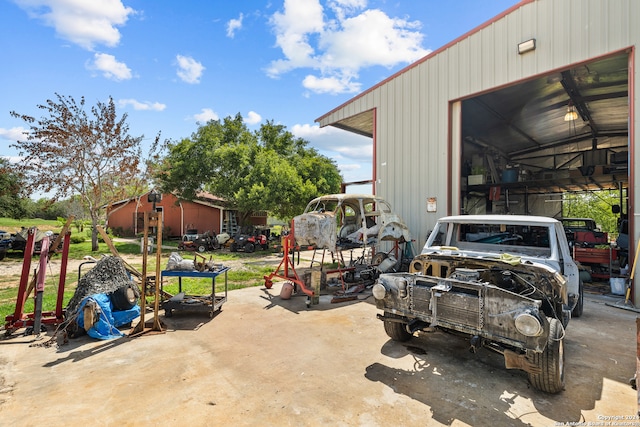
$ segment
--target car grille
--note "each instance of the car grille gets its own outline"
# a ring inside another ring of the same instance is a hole
[[[418,284],[414,284],[410,289],[410,310],[416,314],[431,317],[432,322],[438,324],[442,322],[457,325],[462,325],[469,328],[480,329],[483,327],[483,299],[481,296],[481,289],[472,286],[466,287],[454,286],[444,290],[429,286],[422,286]]]

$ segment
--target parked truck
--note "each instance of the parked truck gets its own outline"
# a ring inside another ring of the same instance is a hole
[[[532,386],[545,392],[556,393],[564,389],[564,341],[570,318],[581,316],[583,311],[583,287],[561,221],[546,217],[499,215],[466,215],[441,218],[429,236],[421,253],[412,260],[409,272],[381,274],[372,289],[377,307],[384,312],[378,315],[388,336],[397,341],[407,341],[418,331],[442,331],[467,337],[472,352],[483,347],[504,355],[506,369],[520,369],[526,371]]]

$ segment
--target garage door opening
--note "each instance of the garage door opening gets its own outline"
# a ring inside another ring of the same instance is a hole
[[[622,206],[617,219],[630,215],[626,210],[629,175],[629,85],[628,54],[624,52],[577,65],[494,91],[463,100],[461,104],[461,186],[460,203],[462,214],[493,213],[531,214],[557,217],[562,215],[567,193],[605,192],[619,192],[616,205]]]

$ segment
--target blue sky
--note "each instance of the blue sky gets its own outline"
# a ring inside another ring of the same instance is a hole
[[[200,123],[240,113],[252,130],[268,119],[281,124],[337,163],[346,182],[371,179],[371,140],[329,127],[320,129],[315,119],[415,61],[516,4],[517,0],[190,0],[0,0],[0,48],[3,58],[0,73],[0,155],[15,158],[17,151],[10,146],[26,128],[25,123],[10,116],[9,111],[41,117],[37,106],[59,94],[79,99],[84,96],[89,106],[113,96],[119,115],[127,113],[131,136],[143,136],[150,142],[159,131],[163,138],[178,140],[190,136]]]

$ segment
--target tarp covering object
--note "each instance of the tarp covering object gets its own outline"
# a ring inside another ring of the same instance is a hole
[[[84,298],[79,307],[77,321],[79,327],[84,329],[84,311],[83,309],[87,302],[94,301],[99,308],[98,318],[96,322],[87,332],[88,335],[94,338],[103,340],[119,338],[125,335],[117,328],[129,323],[140,315],[140,307],[136,304],[130,309],[126,310],[114,311],[110,297],[105,294],[94,294]]]

